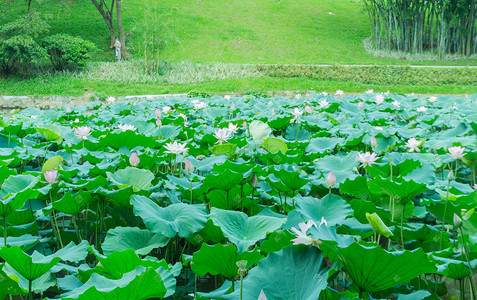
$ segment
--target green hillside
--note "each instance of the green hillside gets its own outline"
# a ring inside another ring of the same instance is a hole
[[[370,35],[369,23],[360,0],[268,0],[264,1],[238,0],[221,1],[213,0],[185,0],[181,1],[165,0],[157,2],[149,0],[128,0],[123,2],[124,23],[129,39],[129,45],[137,58],[143,55],[145,16],[145,6],[151,10],[157,8],[158,24],[164,44],[161,58],[170,61],[245,63],[286,63],[323,64],[412,64],[405,60],[375,58],[365,52],[362,41]],[[112,53],[108,52],[109,40],[105,24],[91,2],[87,0],[76,1],[72,4],[60,4],[55,1],[33,1],[32,9],[40,12],[47,18],[53,33],[58,32],[81,36],[94,42],[104,51],[95,55],[95,60],[112,60]],[[0,23],[3,24],[27,12],[24,0],[3,5],[0,14]],[[477,60],[471,60],[440,62],[419,62],[419,64],[466,65],[477,65]],[[153,20],[146,18],[150,27]]]

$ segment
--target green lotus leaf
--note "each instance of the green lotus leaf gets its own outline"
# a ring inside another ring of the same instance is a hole
[[[465,278],[470,275],[469,265],[467,262],[451,259],[441,257],[433,256],[436,261],[440,263],[437,267],[438,269],[438,273],[442,275],[456,280],[460,280]],[[477,259],[475,259],[470,261],[471,270],[475,270],[477,267]]]
[[[376,178],[368,181],[368,187],[371,193],[379,195],[386,195],[391,197],[399,203],[404,205],[413,199],[420,194],[428,189],[426,185],[422,183],[417,183],[411,180],[398,182],[399,181],[393,181],[388,178],[384,179],[380,178]]]
[[[42,170],[43,173],[47,171],[53,170],[58,168],[64,160],[62,156],[57,155],[48,159],[43,165]]]
[[[256,140],[263,140],[267,138],[270,134],[272,131],[270,127],[265,123],[261,121],[255,120],[250,123],[249,127],[250,135],[251,133],[253,139]]]
[[[259,262],[257,267],[250,270],[243,281],[243,299],[258,299],[262,289],[267,299],[282,300],[289,300],[318,299],[321,291],[325,289],[327,285],[328,273],[329,269],[326,264],[325,258],[320,250],[314,247],[301,247],[291,246],[278,252],[271,253],[264,259]],[[232,294],[223,296],[223,299],[240,299],[240,293],[238,288]]]
[[[191,265],[191,269],[199,276],[204,276],[208,273],[212,275],[216,275],[220,274],[229,279],[233,279],[237,276],[238,268],[236,264],[239,261],[243,260],[247,261],[247,266],[248,268],[263,258],[257,249],[240,253],[237,252],[237,248],[233,245],[230,244],[225,246],[221,244],[217,244],[212,246],[205,244],[203,244],[200,250],[194,253]]]
[[[60,200],[53,202],[52,205],[53,209],[69,214],[74,215],[81,213],[92,200],[91,191],[86,191],[81,190],[74,194],[70,191],[67,191]]]
[[[153,179],[155,178],[153,173],[148,170],[140,169],[133,167],[128,167],[124,169],[119,170],[114,173],[106,172],[107,178],[117,185],[120,189],[131,186],[135,192],[145,189],[149,188]]]
[[[386,237],[389,237],[393,235],[392,231],[385,225],[381,219],[376,213],[371,213],[373,214],[366,213],[366,217],[371,226],[376,234],[378,234],[382,235]]]
[[[233,243],[237,246],[239,252],[243,252],[258,241],[266,237],[267,233],[272,232],[279,228],[286,222],[286,218],[271,217],[273,216],[257,215],[249,218],[245,213],[241,212],[224,210],[212,207],[210,217],[215,225],[220,227],[225,236]]]
[[[60,127],[57,126],[53,124],[48,124],[40,127],[35,127],[35,128],[40,134],[44,136],[46,140],[50,141],[54,141],[58,144],[62,142],[63,138],[63,133]]]
[[[223,155],[230,156],[228,157],[235,155],[236,151],[237,145],[229,143],[225,144],[217,145],[215,145],[211,148],[211,152],[216,156]]]
[[[287,144],[283,141],[279,139],[275,138],[266,138],[262,144],[260,146],[266,150],[267,152],[274,153],[281,152],[285,154],[286,153],[288,149]]]
[[[383,249],[379,246],[367,246],[359,244],[355,242],[346,247],[338,247],[335,242],[323,241],[322,247],[329,247],[331,252],[335,252],[340,261],[344,266],[351,279],[358,287],[361,291],[372,292],[382,291],[407,282],[421,274],[436,273],[437,269],[434,264],[430,262],[425,252],[421,249],[410,251],[389,252]]]
[[[167,292],[164,282],[160,274],[152,268],[146,268],[142,266],[138,266],[134,270],[127,273],[119,279],[109,279],[98,274],[94,273],[86,283],[80,287],[70,292],[61,295],[61,299],[105,299],[103,300],[114,299],[143,300],[153,298],[164,298]]]
[[[131,150],[132,149],[139,146],[142,147],[147,147],[152,148],[156,146],[156,138],[151,136],[149,137],[144,135],[138,134],[135,132],[130,130],[126,130],[126,131],[118,133],[110,133],[100,139],[101,145],[106,145],[118,151],[121,147],[125,147]]]
[[[352,180],[357,177],[357,173],[352,170],[357,167],[358,167],[359,163],[355,158],[355,156],[351,153],[347,156],[342,157],[338,156],[327,156],[320,158],[316,164],[317,169],[322,172],[326,176],[329,172],[333,172],[336,177],[336,183],[339,184],[345,182],[346,179]]]
[[[0,257],[22,276],[26,279],[32,281],[49,272],[52,267],[62,260],[60,257],[50,256],[46,256],[38,255],[35,257],[29,255],[22,251],[22,249],[18,246],[14,246],[12,247],[4,247],[0,249]]]
[[[116,251],[122,251],[128,249],[133,249],[137,254],[146,255],[153,249],[166,246],[170,239],[160,234],[152,232],[146,229],[142,229],[135,227],[117,227],[108,231],[104,241],[101,246],[105,255],[108,255]]]
[[[238,185],[243,179],[243,174],[234,172],[229,170],[225,170],[225,171],[221,173],[216,175],[214,174],[210,174],[205,177],[204,182],[208,189],[218,189],[228,191]]]
[[[147,197],[135,195],[131,199],[131,203],[134,207],[134,214],[142,219],[147,228],[153,232],[161,234],[169,238],[172,238],[178,235],[181,237],[188,237],[194,233],[200,231],[206,224],[208,217],[205,211],[205,205],[190,205],[182,203],[178,203],[170,205],[164,208],[159,206]]]

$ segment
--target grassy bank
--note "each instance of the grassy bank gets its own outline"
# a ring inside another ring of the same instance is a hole
[[[214,0],[187,0],[181,1],[165,0],[158,2],[150,0],[131,0],[123,3],[124,15],[124,22],[128,35],[129,44],[136,58],[143,56],[145,16],[144,8],[157,8],[161,39],[165,46],[160,57],[167,61],[242,63],[371,64],[413,64],[408,60],[371,57],[364,49],[363,40],[370,35],[370,25],[360,0],[274,0],[270,1],[230,0],[225,2]],[[108,46],[109,40],[108,33],[103,21],[89,0],[79,0],[69,4],[60,4],[55,1],[43,1],[33,0],[32,5],[33,10],[37,9],[48,19],[52,33],[67,33],[80,36],[95,42],[101,50],[94,56],[97,61],[112,60],[113,56]],[[3,4],[0,13],[0,24],[13,20],[26,12],[26,7],[23,1],[15,1],[8,4]],[[463,60],[419,63],[433,65],[477,65],[477,59],[472,60]],[[148,19],[150,27],[152,21]]]
[[[116,96],[150,94],[179,93],[186,93],[192,90],[205,91],[212,93],[236,93],[243,94],[252,91],[294,91],[298,92],[311,91],[332,93],[339,89],[349,93],[361,93],[369,89],[377,91],[399,93],[442,94],[468,94],[477,93],[477,69],[412,69],[408,67],[347,67],[337,66],[325,68],[321,67],[246,66],[242,65],[177,63],[164,66],[161,74],[145,75],[140,67],[141,61],[131,61],[122,63],[94,63],[85,71],[77,73],[61,73],[40,75],[27,79],[11,77],[0,81],[0,89],[4,95],[63,95],[67,96],[100,95],[111,95]]]

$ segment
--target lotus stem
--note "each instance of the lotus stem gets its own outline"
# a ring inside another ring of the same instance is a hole
[[[405,205],[403,205],[401,215],[401,221],[400,228],[401,226],[400,230],[401,236],[402,249],[405,250],[403,234],[403,224],[405,208]]]
[[[51,223],[53,231],[55,235],[58,240],[59,246],[61,250],[64,247],[59,229],[56,218],[56,213],[55,215],[54,209],[53,211],[49,213]],[[53,203],[51,190],[50,189],[49,195],[51,204]]]
[[[464,252],[465,256],[468,266],[470,272],[469,277],[471,292],[471,298],[475,298],[474,295],[476,289],[475,284],[473,277],[473,271],[470,263],[469,254],[469,249],[468,249],[466,244],[465,243],[465,238],[462,226],[460,228],[462,240],[462,245]]]
[[[4,247],[8,246],[7,245],[7,235],[8,237],[7,229],[6,216],[3,216],[3,220],[4,234]]]
[[[193,202],[193,197],[192,184],[192,180],[191,176],[189,176],[190,186],[190,203],[192,206]]]
[[[244,274],[240,273],[240,300],[244,299],[243,298],[243,275]]]
[[[445,226],[446,216],[448,202],[449,196],[449,192],[450,180],[448,180],[447,191],[446,195],[446,199],[445,203],[444,212],[441,231],[440,241],[440,245],[439,250],[442,250],[443,234]]]
[[[82,240],[77,224],[76,220],[76,216],[74,214],[72,217],[72,220],[75,230],[76,233],[79,241],[81,242]]]
[[[29,300],[33,300],[32,287],[32,280],[29,280],[29,292],[28,294]]]

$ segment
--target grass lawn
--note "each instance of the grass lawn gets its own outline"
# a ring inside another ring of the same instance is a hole
[[[157,1],[147,0],[131,0],[123,2],[124,25],[129,34],[129,43],[136,57],[143,56],[145,14],[144,9],[157,7],[159,23],[165,45],[161,55],[162,59],[172,61],[243,63],[285,63],[326,64],[413,64],[407,60],[375,58],[365,52],[362,41],[370,35],[370,27],[366,13],[360,0],[272,0],[268,1],[240,0],[219,1],[215,0],[184,0],[180,1],[168,0]],[[47,17],[53,33],[59,32],[79,35],[96,43],[103,51],[95,55],[95,60],[112,60],[112,55],[108,47],[109,38],[107,29],[100,15],[89,0],[79,0],[70,5],[60,5],[54,1],[41,1],[40,7],[37,0],[33,0],[32,8],[37,9]],[[27,12],[23,1],[16,1],[10,4],[3,4],[0,13],[0,25]],[[477,59],[456,61],[420,62],[416,64],[435,65],[477,65]],[[154,20],[148,19],[149,25]]]

